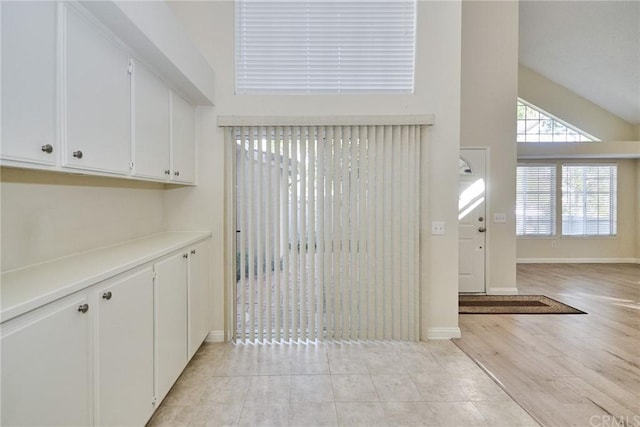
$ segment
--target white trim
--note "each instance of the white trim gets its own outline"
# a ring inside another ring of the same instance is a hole
[[[225,342],[225,334],[223,330],[219,330],[217,331],[210,331],[205,339],[205,342],[210,343],[220,343]]]
[[[362,126],[385,125],[425,125],[429,126],[434,125],[434,114],[424,114],[422,115],[398,115],[344,116],[218,116],[217,121],[217,125],[221,127],[224,126]]]
[[[446,340],[454,338],[461,338],[461,331],[459,327],[434,327],[427,329],[427,339],[442,340]]]
[[[488,288],[487,293],[489,295],[518,295],[518,291],[517,287],[513,286],[515,287],[492,287]]]
[[[640,258],[633,258],[628,258],[519,258],[515,261],[520,264],[550,263],[552,264],[559,263],[627,263],[640,264]]]

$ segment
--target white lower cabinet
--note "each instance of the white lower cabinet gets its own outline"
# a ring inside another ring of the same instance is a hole
[[[156,274],[155,289],[156,329],[156,395],[159,401],[163,399],[186,365],[187,357],[187,252],[180,252],[155,264],[154,269]]]
[[[91,317],[92,309],[85,292],[69,296],[2,324],[1,353],[2,426],[44,425],[85,426],[92,424],[92,372]]]
[[[153,399],[154,393],[153,387],[154,375],[153,369],[154,347],[153,333],[154,323],[153,298],[153,271],[150,266],[142,270],[111,281],[107,284],[97,287],[95,294],[96,336],[96,420],[98,425],[105,426],[144,425],[154,411]]]
[[[166,255],[146,262],[52,302],[5,321],[0,325],[1,393],[1,426],[49,425],[80,426],[97,425],[104,426],[145,425],[209,332],[209,272],[210,238],[205,238]],[[60,270],[73,269],[74,262],[70,259]]]
[[[188,328],[189,333],[188,354],[190,360],[207,336],[210,331],[210,307],[209,278],[209,264],[210,248],[209,239],[193,247],[189,250],[188,265],[188,305],[189,309]]]

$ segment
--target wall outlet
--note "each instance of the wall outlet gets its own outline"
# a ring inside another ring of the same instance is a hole
[[[445,222],[441,221],[432,221],[432,227],[431,229],[432,235],[444,235],[445,233]]]
[[[507,222],[506,215],[505,213],[494,213],[493,223],[505,223]]]
[[[551,243],[551,247],[553,248],[557,248],[557,242],[556,240],[552,240]]]

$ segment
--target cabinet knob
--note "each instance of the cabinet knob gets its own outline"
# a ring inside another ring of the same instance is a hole
[[[194,249],[195,250],[191,250],[191,254],[194,255],[196,254],[196,250]]]
[[[480,232],[486,232],[486,228],[484,227],[479,227],[478,230]]]
[[[188,258],[188,254],[186,252],[184,255],[183,253],[183,258],[187,259]]]
[[[110,291],[106,291],[108,292],[103,293],[102,298],[106,300],[110,300],[112,297],[112,292]]]
[[[179,171],[175,171],[174,174],[175,176],[179,176],[180,174],[180,172]]]
[[[47,145],[43,145],[41,148],[42,151],[50,154],[51,153],[53,152],[53,146],[50,144],[45,144]]]
[[[83,155],[82,151],[78,150],[79,151],[74,151],[73,153],[73,157],[75,157],[79,159],[80,159],[84,156]]]
[[[170,171],[171,170],[167,169],[163,172],[167,175],[170,175]]]
[[[78,308],[78,312],[85,313],[89,310],[89,305],[87,304],[81,304]]]

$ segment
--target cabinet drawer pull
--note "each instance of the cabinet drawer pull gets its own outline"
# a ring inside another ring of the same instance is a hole
[[[89,305],[87,304],[81,304],[78,308],[78,312],[85,313],[89,310]]]
[[[186,252],[184,255],[183,253],[183,258],[187,259],[188,258],[188,254]]]
[[[191,250],[191,254],[194,255],[196,254],[196,250],[194,249],[195,250]]]
[[[106,300],[110,300],[112,297],[112,292],[110,291],[103,293],[102,298]]]
[[[45,144],[47,145],[43,145],[41,148],[42,151],[50,154],[51,153],[53,152],[53,146],[50,144]]]
[[[175,176],[179,176],[180,174],[180,172],[179,171],[175,171],[174,174]]]
[[[74,151],[73,153],[73,157],[75,157],[79,159],[80,159],[84,156],[83,155],[82,151],[78,150],[79,151]]]
[[[171,175],[169,174],[171,173],[169,169],[167,169],[163,172],[167,175]]]

